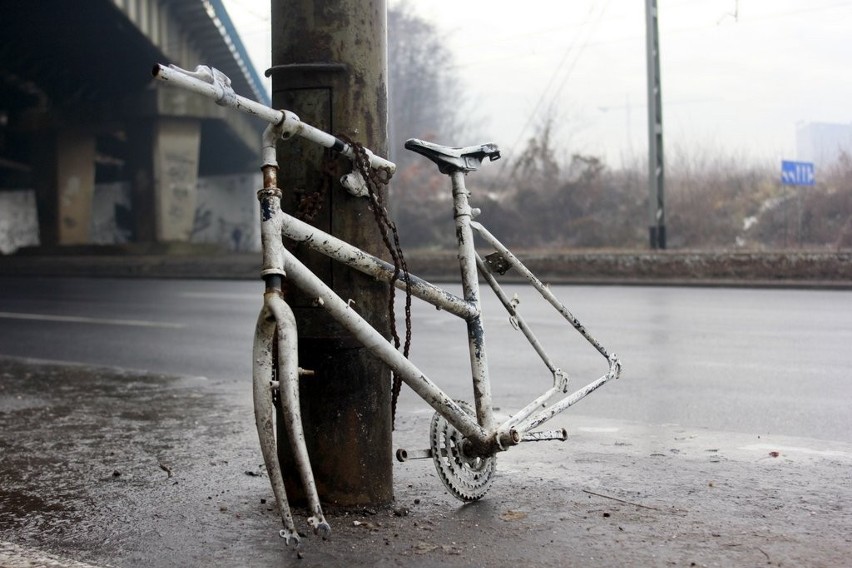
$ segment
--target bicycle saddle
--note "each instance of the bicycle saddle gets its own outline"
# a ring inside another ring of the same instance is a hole
[[[443,146],[433,143],[417,139],[408,139],[403,147],[426,157],[435,163],[442,174],[449,174],[455,171],[468,172],[477,170],[482,162],[486,157],[493,161],[500,158],[500,151],[496,144],[484,144],[459,148]]]

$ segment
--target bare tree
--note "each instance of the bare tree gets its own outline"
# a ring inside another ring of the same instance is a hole
[[[391,158],[403,168],[411,163],[411,153],[403,151],[404,140],[414,137],[427,139],[446,144],[452,143],[450,139],[459,131],[460,119],[461,85],[456,73],[453,54],[445,44],[445,39],[434,25],[414,13],[411,2],[404,0],[390,7],[388,11],[389,111]]]
[[[447,233],[436,221],[446,216],[447,208],[433,206],[449,195],[447,181],[432,164],[422,157],[404,149],[404,141],[410,138],[420,138],[447,145],[461,144],[456,139],[460,131],[462,91],[460,81],[456,72],[453,55],[436,26],[416,14],[409,0],[402,0],[388,9],[389,115],[389,145],[390,157],[399,167],[391,185],[393,214],[401,230],[401,238],[406,246],[425,246],[445,241],[452,236],[452,232]]]

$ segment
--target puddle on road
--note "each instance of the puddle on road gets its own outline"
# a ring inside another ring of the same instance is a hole
[[[140,534],[155,533],[162,518],[181,508],[181,500],[198,499],[198,486],[210,487],[211,508],[223,467],[211,466],[219,454],[238,455],[233,446],[244,445],[255,460],[251,409],[243,400],[228,401],[221,390],[204,379],[79,366],[66,366],[0,358],[2,377],[0,407],[0,540],[41,544],[56,551],[120,549]],[[249,468],[237,462],[230,467],[240,473]]]

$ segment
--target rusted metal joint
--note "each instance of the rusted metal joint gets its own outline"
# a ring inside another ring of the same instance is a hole
[[[522,440],[522,435],[516,428],[511,427],[504,429],[498,430],[495,434],[484,440],[478,440],[474,438],[466,437],[459,441],[458,444],[461,454],[469,458],[478,457],[484,458],[492,456],[496,453],[507,450],[511,447],[519,444]]]
[[[278,168],[276,165],[266,164],[261,168],[263,183],[263,188],[268,189],[277,188],[278,184]]]
[[[279,199],[283,196],[283,192],[279,188],[275,187],[268,187],[257,191],[257,198],[261,201],[268,198],[279,198]]]
[[[503,430],[498,430],[495,439],[496,444],[500,451],[505,451],[510,447],[519,444],[522,438],[520,433],[514,427]]]
[[[457,443],[460,452],[466,459],[481,458],[489,458],[500,452],[505,451],[509,448],[520,443],[522,439],[521,433],[512,427],[510,430],[497,434],[484,441],[478,440],[474,438],[465,437]],[[410,456],[409,459],[415,459]]]

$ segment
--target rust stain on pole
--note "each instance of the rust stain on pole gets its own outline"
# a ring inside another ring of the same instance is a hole
[[[386,30],[386,0],[272,0],[273,106],[293,111],[308,122],[333,133],[346,135],[385,156],[387,147]],[[321,500],[339,506],[385,505],[393,501],[389,371],[346,334],[310,299],[293,294],[293,305],[299,328],[300,366],[315,371],[315,376],[301,378],[301,406],[306,438]],[[278,144],[279,186],[284,191],[283,208],[296,213],[303,196],[320,196],[320,210],[311,223],[376,255],[383,256],[381,239],[365,200],[349,195],[323,168],[323,152],[293,139]],[[344,299],[354,299],[354,308],[381,332],[388,335],[387,286],[316,255],[297,250],[297,255]],[[285,443],[279,443],[279,454],[286,477],[288,494],[297,499],[302,492]],[[348,168],[348,161],[342,160],[338,166]]]

